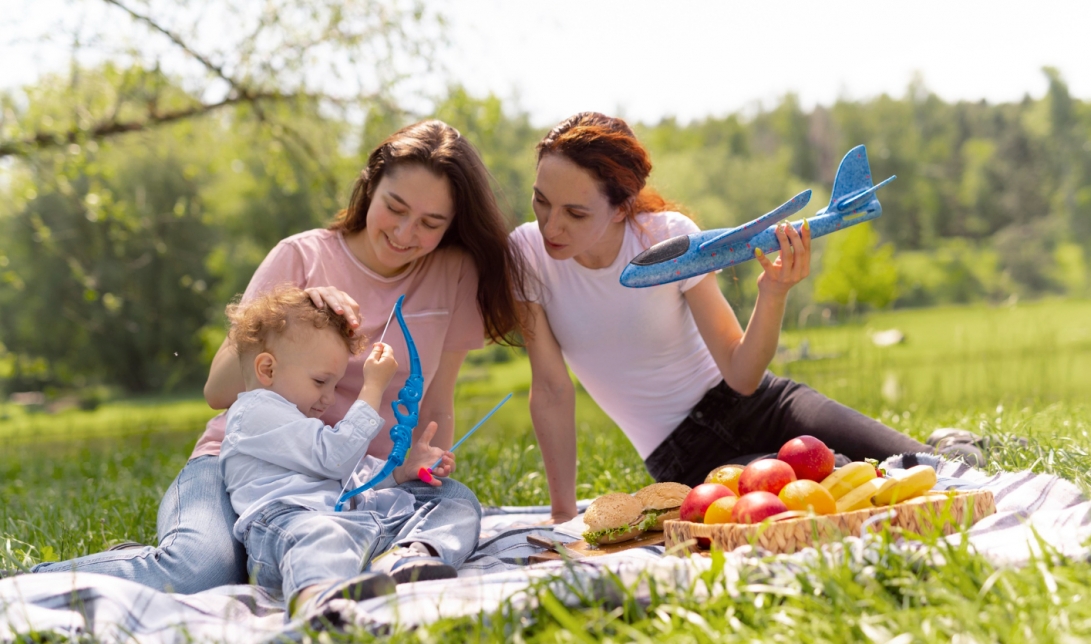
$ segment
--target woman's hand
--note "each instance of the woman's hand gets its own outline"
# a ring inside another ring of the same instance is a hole
[[[305,291],[317,308],[322,309],[328,306],[331,310],[345,318],[355,333],[361,322],[359,305],[353,298],[336,287],[328,286],[307,288]]]
[[[757,279],[759,292],[769,295],[784,297],[791,288],[809,275],[811,236],[809,224],[805,219],[801,234],[792,226],[786,222],[776,226],[776,235],[781,248],[775,261],[771,261],[759,250],[755,251],[756,257],[765,271]]]

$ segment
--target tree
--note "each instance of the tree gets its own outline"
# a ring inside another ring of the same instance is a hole
[[[822,257],[822,267],[815,284],[815,299],[851,307],[858,303],[882,309],[893,302],[897,294],[897,270],[893,262],[893,246],[889,244],[879,245],[877,235],[869,222],[848,229],[830,238]]]
[[[0,294],[0,339],[17,358],[11,378],[20,389],[104,383],[120,385],[133,392],[164,390],[198,381],[203,374],[197,333],[210,305],[208,256],[216,241],[216,229],[206,225],[201,189],[208,179],[198,162],[209,138],[191,130],[145,138],[145,146],[41,156],[14,185],[19,200],[0,220],[0,253],[8,260]]]
[[[245,285],[255,266],[277,240],[330,220],[358,167],[341,152],[368,106],[413,90],[406,81],[430,69],[443,20],[413,0],[266,0],[259,4],[238,0],[75,0],[39,37],[54,47],[68,47],[72,65],[41,77],[33,86],[0,94],[0,159],[10,159],[0,169],[0,317],[0,369],[11,387],[77,386],[101,382],[140,392],[197,384],[203,379],[207,327],[222,327],[222,306]],[[10,20],[0,31],[22,26]]]
[[[44,40],[68,39],[73,62],[65,78],[68,91],[63,101],[40,107],[32,89],[23,100],[6,96],[0,121],[0,157],[29,155],[37,151],[109,138],[207,115],[232,106],[249,106],[252,117],[263,121],[274,117],[269,108],[278,104],[316,103],[323,110],[350,116],[429,69],[443,20],[417,2],[405,6],[397,0],[265,0],[259,4],[242,0],[202,0],[182,3],[175,0],[83,0],[67,11],[57,11],[58,20],[38,36]],[[104,59],[121,71],[115,75],[92,79],[101,86],[90,88],[83,73],[87,61]],[[294,132],[290,121],[277,121],[284,132]],[[11,20],[15,32],[22,26]]]

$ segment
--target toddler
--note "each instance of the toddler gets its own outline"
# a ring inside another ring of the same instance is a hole
[[[382,468],[384,461],[365,455],[370,441],[383,429],[384,421],[375,410],[398,366],[388,345],[375,343],[363,366],[365,386],[342,420],[331,427],[318,419],[334,401],[334,388],[346,371],[350,355],[360,352],[362,339],[354,337],[345,319],[327,308],[317,309],[303,290],[285,286],[243,304],[229,306],[230,338],[239,356],[246,388],[229,410],[219,466],[238,519],[233,534],[247,547],[249,575],[260,586],[282,590],[290,614],[314,611],[338,596],[356,601],[393,591],[397,582],[455,577],[456,568],[475,547],[480,526],[479,506],[470,492],[458,498],[419,499],[400,485],[416,478],[417,471],[443,459],[432,473],[443,478],[453,470],[454,455],[429,444],[437,425],[431,422],[401,465],[373,489],[356,496],[342,512],[332,511],[345,484],[364,457],[360,481]]]

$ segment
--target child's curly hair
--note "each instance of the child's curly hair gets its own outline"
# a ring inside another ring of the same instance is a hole
[[[342,338],[350,354],[359,354],[367,340],[361,336],[355,336],[347,320],[327,307],[320,309],[315,306],[309,295],[296,286],[284,284],[245,303],[238,302],[227,305],[226,314],[230,323],[229,338],[239,356],[256,354],[266,351],[270,339],[282,336],[293,326],[299,324],[308,325],[315,329],[333,328]]]

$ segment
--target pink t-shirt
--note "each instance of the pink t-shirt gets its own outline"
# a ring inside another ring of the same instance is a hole
[[[303,288],[333,285],[349,295],[359,304],[362,321],[360,328],[371,342],[378,340],[398,297],[404,294],[403,315],[412,335],[419,354],[427,393],[443,352],[461,352],[483,347],[484,325],[476,300],[478,281],[476,268],[470,256],[460,249],[452,247],[440,248],[419,259],[407,270],[394,277],[383,277],[364,266],[350,251],[341,233],[324,229],[315,229],[284,239],[270,252],[255,272],[242,298],[244,302],[280,284],[288,283]],[[383,341],[392,347],[399,366],[378,410],[389,429],[395,421],[391,406],[409,373],[409,360],[406,342],[396,320],[392,320]],[[341,420],[359,394],[364,382],[362,368],[367,352],[350,359],[346,374],[336,387],[336,401],[321,418],[331,426]],[[225,413],[210,419],[190,458],[218,454],[224,435]],[[367,454],[383,458],[389,454],[391,443],[388,432],[384,431],[371,443]]]

